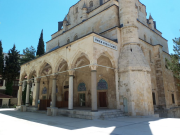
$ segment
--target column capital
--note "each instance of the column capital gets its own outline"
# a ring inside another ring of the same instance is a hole
[[[58,75],[54,74],[50,77],[54,80],[56,80]]]
[[[27,80],[27,84],[30,84],[31,82],[31,80]]]
[[[37,77],[35,81],[35,83],[40,83],[41,78],[39,78]]]
[[[97,70],[98,65],[95,63],[91,65],[90,66],[91,70],[93,71]]]
[[[67,72],[69,72],[69,76],[74,76],[74,74],[75,70],[73,69],[71,69]]]

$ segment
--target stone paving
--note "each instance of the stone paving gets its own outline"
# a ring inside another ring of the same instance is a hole
[[[0,109],[0,135],[56,135],[110,135],[180,135],[180,119],[170,118],[163,119],[153,118],[140,118],[126,117],[112,118],[104,120],[88,120],[82,119],[72,118],[61,116],[51,117],[53,116],[46,116],[46,114],[35,113],[27,112],[19,112],[12,109]]]

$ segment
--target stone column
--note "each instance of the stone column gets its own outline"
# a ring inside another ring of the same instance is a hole
[[[95,112],[98,111],[97,106],[97,78],[96,73],[97,75],[97,70],[91,70],[91,103],[92,107],[91,111]]]
[[[40,79],[38,78],[36,78],[36,82],[35,83],[36,89],[35,102],[35,107],[39,108],[38,107],[38,101],[39,97],[40,83]]]
[[[26,106],[29,106],[29,92],[30,94],[29,86],[30,82],[31,81],[27,80],[27,84],[26,93]]]
[[[69,95],[68,108],[69,110],[73,110],[73,79],[74,75],[73,77],[74,73],[73,75],[74,71],[75,70],[71,70],[70,72],[69,70]]]
[[[21,106],[21,101],[22,89],[22,82],[19,83],[18,98],[18,106]]]
[[[120,109],[120,105],[119,96],[118,83],[118,69],[115,69],[115,76],[116,90],[116,99],[117,105],[117,109]]]
[[[53,76],[53,78],[52,82],[53,80],[52,85],[52,103],[51,107],[56,107],[56,83],[57,81],[56,76]]]

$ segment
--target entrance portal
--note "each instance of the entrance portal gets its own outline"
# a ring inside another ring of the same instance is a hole
[[[81,93],[83,94],[79,94],[79,100],[80,106],[85,106],[85,100],[86,102],[85,97],[85,93]]]
[[[123,98],[123,102],[124,110],[125,113],[128,113],[128,109],[127,98]]]
[[[99,103],[100,107],[107,107],[106,93],[107,92],[99,92]]]

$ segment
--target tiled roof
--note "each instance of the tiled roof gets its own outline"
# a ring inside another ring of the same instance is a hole
[[[0,98],[12,98],[12,96],[7,95],[0,93]]]

